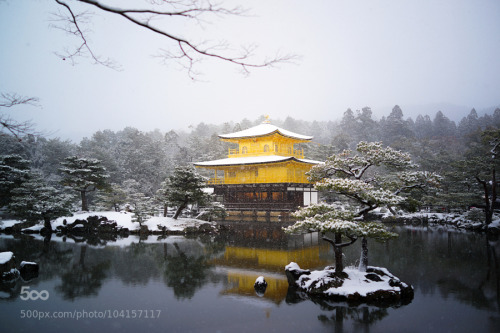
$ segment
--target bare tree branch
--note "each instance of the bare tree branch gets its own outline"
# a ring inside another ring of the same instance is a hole
[[[29,134],[36,134],[33,129],[33,125],[30,121],[20,122],[14,120],[9,116],[4,115],[0,113],[0,132],[6,131],[10,133],[14,136],[21,142],[21,136]],[[21,96],[17,94],[7,93],[0,93],[0,108],[10,108],[19,105],[25,104],[29,105],[38,106],[38,98],[34,97],[29,97]]]
[[[98,64],[117,70],[120,68],[112,59],[103,59],[95,54],[90,47],[85,35],[89,32],[81,29],[79,22],[87,22],[91,13],[86,12],[75,14],[69,5],[59,0],[54,0],[60,5],[66,8],[69,14],[69,16],[59,13],[53,15],[57,18],[52,21],[58,21],[66,23],[63,27],[55,25],[52,25],[52,27],[62,30],[69,34],[77,36],[81,39],[81,44],[72,51],[66,50],[65,54],[56,53],[62,60],[71,59],[72,64],[76,64],[75,59],[80,56],[85,56],[85,52],[87,52],[97,65]]]
[[[176,17],[200,22],[203,15],[219,16],[236,15],[243,15],[245,11],[239,7],[228,9],[218,4],[213,4],[208,0],[204,1],[188,0],[151,0],[147,1],[153,6],[166,5],[170,6],[173,10],[161,10],[156,7],[143,9],[133,8],[119,8],[107,5],[101,1],[91,0],[74,0],[78,2],[83,3],[108,13],[120,16],[135,25],[162,36],[175,43],[176,52],[162,50],[164,59],[175,59],[182,62],[182,66],[187,70],[190,77],[194,79],[199,74],[193,67],[203,58],[212,58],[239,66],[243,73],[249,74],[250,68],[272,67],[277,64],[292,62],[299,58],[295,55],[287,54],[283,55],[279,53],[273,57],[257,61],[252,60],[256,46],[243,47],[238,55],[229,55],[228,47],[224,42],[205,47],[203,43],[196,43],[191,40],[173,34],[152,24],[153,19],[158,18]],[[89,13],[76,14],[66,0],[54,0],[66,9],[68,15],[58,14],[59,20],[69,24],[59,28],[81,39],[81,44],[73,52],[69,52],[64,56],[59,56],[64,59],[68,58],[74,62],[74,58],[88,54],[96,63],[112,68],[115,63],[109,60],[102,61],[92,50],[86,37],[87,32],[82,29],[79,23],[86,19]]]
[[[38,103],[39,102],[38,98],[34,97],[29,97],[21,96],[17,94],[9,93],[0,93],[0,107],[10,108],[11,107],[22,104],[27,104],[35,106],[39,106]]]

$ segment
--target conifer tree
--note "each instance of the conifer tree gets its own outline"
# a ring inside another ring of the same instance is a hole
[[[195,171],[194,167],[188,166],[184,167],[176,167],[172,175],[168,177],[164,185],[164,196],[166,201],[177,208],[177,209],[173,217],[175,220],[189,204],[193,204],[204,205],[210,201],[210,196],[202,189],[206,187],[206,179]]]
[[[314,182],[316,189],[327,192],[333,192],[348,199],[347,209],[343,209],[337,205],[321,204],[303,208],[294,214],[302,220],[285,229],[288,233],[317,231],[323,234],[323,239],[331,244],[334,248],[337,274],[343,272],[342,248],[353,244],[358,238],[362,238],[362,251],[360,263],[360,269],[365,270],[368,263],[367,237],[382,241],[396,236],[393,232],[388,232],[382,224],[375,222],[363,222],[369,212],[380,207],[392,207],[401,204],[407,199],[406,195],[413,189],[423,189],[436,186],[441,178],[436,174],[420,171],[411,171],[417,166],[412,162],[409,154],[387,147],[383,147],[381,142],[360,142],[355,153],[350,150],[345,150],[328,158],[325,163],[313,167],[309,173],[310,180]],[[324,236],[328,232],[334,233],[334,240]]]
[[[43,220],[45,229],[52,231],[51,220],[66,215],[71,215],[71,208],[73,197],[52,186],[48,185],[40,174],[34,174],[17,188],[12,190],[13,196],[8,208],[16,215],[29,221],[34,221]]]
[[[11,198],[11,191],[15,188],[19,186],[23,181],[28,179],[29,171],[29,161],[16,154],[6,155],[0,156],[0,207],[6,205],[10,202]]]
[[[106,170],[101,164],[100,160],[88,158],[81,158],[77,156],[69,156],[61,164],[60,172],[63,174],[62,184],[71,188],[80,193],[82,205],[82,211],[88,211],[88,202],[87,193],[100,189],[105,189],[109,186],[106,180],[108,177]]]

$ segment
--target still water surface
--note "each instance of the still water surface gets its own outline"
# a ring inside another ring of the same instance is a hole
[[[275,224],[238,224],[238,228],[216,235],[205,235],[193,237],[172,236],[162,239],[153,236],[144,241],[133,237],[98,246],[66,241],[53,236],[51,241],[26,237],[15,239],[11,236],[0,236],[0,251],[13,251],[18,259],[40,263],[40,277],[27,282],[20,279],[13,285],[3,285],[0,294],[0,332],[239,332],[500,332],[500,242],[489,239],[483,234],[454,232],[420,227],[394,227],[401,237],[383,244],[369,241],[370,265],[387,267],[394,274],[415,287],[415,297],[410,304],[398,307],[380,308],[373,306],[352,307],[345,304],[320,305],[310,301],[295,302],[289,292],[283,267],[293,260],[303,268],[321,268],[333,262],[333,253],[329,245],[318,239],[317,235],[287,236]],[[356,243],[345,251],[346,264],[357,264],[361,244]],[[269,284],[264,295],[257,295],[253,287],[256,277],[263,275]],[[48,291],[48,300],[21,300],[28,289],[35,299],[37,292]],[[73,316],[73,318],[38,318],[48,316]]]

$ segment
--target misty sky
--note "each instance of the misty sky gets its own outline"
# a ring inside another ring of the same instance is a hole
[[[418,113],[434,115],[438,108],[453,119],[474,107],[478,110],[500,105],[500,1],[496,0],[344,0],[268,0],[240,1],[249,11],[245,17],[218,18],[194,27],[175,21],[167,26],[177,34],[198,40],[226,40],[234,46],[258,44],[257,54],[273,56],[277,52],[298,54],[301,59],[294,64],[284,64],[272,69],[255,69],[247,78],[233,65],[211,60],[204,61],[199,68],[204,74],[196,83],[174,62],[163,63],[156,55],[159,49],[175,48],[175,44],[95,9],[91,25],[90,43],[96,53],[116,60],[122,66],[122,71],[114,71],[81,58],[76,66],[53,55],[79,42],[51,26],[51,13],[64,9],[52,0],[0,0],[0,91],[39,97],[41,107],[24,106],[2,111],[19,120],[33,119],[38,130],[66,139],[78,140],[102,129],[120,130],[129,125],[144,130],[185,129],[200,122],[219,123],[247,118],[253,120],[266,113],[275,119],[339,120],[347,107],[355,110],[370,105],[376,118],[389,114],[394,105],[399,104],[405,115],[415,117]],[[125,1],[102,0],[109,3],[121,4]],[[225,1],[229,8],[238,1]],[[141,0],[129,2],[143,4]]]

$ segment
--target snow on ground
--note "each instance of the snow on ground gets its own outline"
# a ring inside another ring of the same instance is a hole
[[[84,212],[76,213],[70,217],[61,217],[51,222],[52,227],[54,230],[59,226],[64,225],[64,220],[68,224],[74,223],[77,219],[84,220],[91,216],[104,216],[110,221],[115,221],[119,227],[126,228],[132,231],[135,230],[139,230],[140,226],[138,222],[133,222],[133,218],[134,214],[124,211],[120,212],[108,211],[103,212]],[[159,230],[158,226],[164,227],[168,230],[173,231],[182,231],[189,227],[195,227],[208,222],[191,218],[179,218],[176,220],[170,217],[153,217],[142,223],[150,230]],[[14,220],[7,220],[3,221],[0,221],[0,230],[10,227],[24,221]],[[22,230],[39,231],[43,228],[43,222],[33,226]]]
[[[348,267],[343,270],[349,277],[345,279],[343,285],[339,287],[335,288],[331,288],[325,292],[331,294],[347,296],[356,293],[365,298],[369,293],[373,293],[379,290],[399,292],[401,288],[390,286],[389,281],[395,277],[390,274],[386,269],[382,268],[377,268],[385,271],[388,276],[382,276],[382,281],[368,281],[366,278],[366,272],[363,272],[356,268],[352,267]]]
[[[497,219],[492,221],[492,222],[489,226],[489,228],[495,228],[499,230],[500,230],[500,218]]]
[[[0,230],[2,230],[6,228],[14,226],[14,225],[19,223],[22,221],[16,220],[0,220]]]
[[[71,217],[61,217],[52,222],[53,229],[57,228],[57,226],[63,225],[64,219],[69,224],[78,219],[86,219],[91,216],[104,216],[110,221],[115,221],[119,227],[126,228],[132,231],[135,230],[139,230],[140,226],[138,222],[134,222],[133,219],[134,214],[129,212],[122,211],[120,212],[108,211],[106,212],[88,212],[75,214]],[[167,230],[174,231],[182,231],[189,227],[197,226],[201,224],[210,223],[208,222],[191,218],[178,218],[177,220],[170,217],[153,217],[142,223],[142,224],[147,226],[149,230],[159,230],[158,226],[162,227],[166,227]]]

